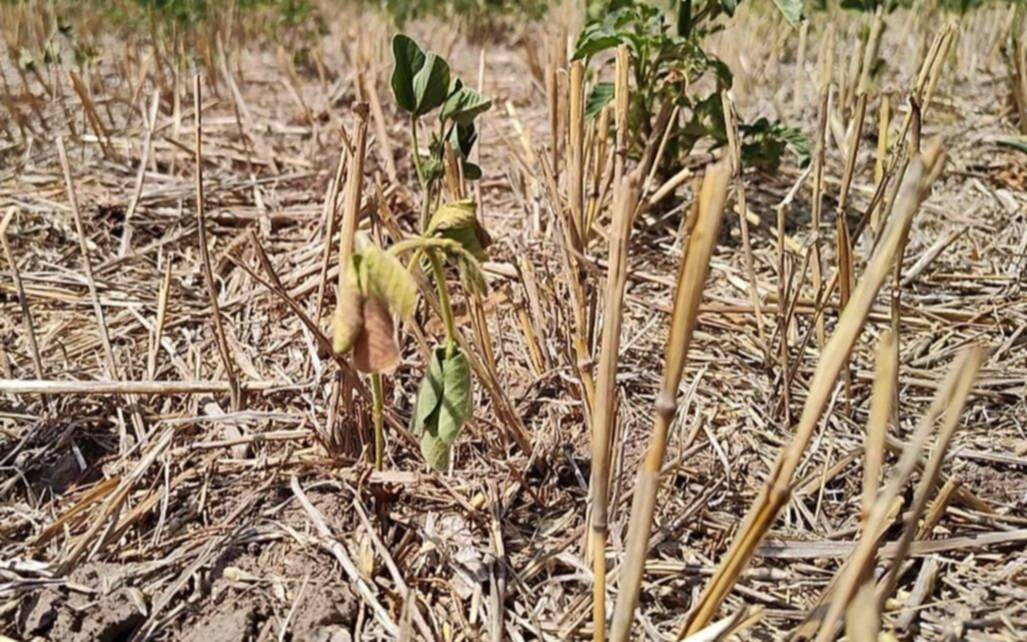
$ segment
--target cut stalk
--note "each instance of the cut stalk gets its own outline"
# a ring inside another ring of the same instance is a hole
[[[732,544],[686,622],[682,635],[695,633],[710,622],[748,563],[757,547],[790,497],[791,482],[830,398],[838,377],[860,333],[879,289],[890,273],[916,211],[933,172],[926,171],[924,160],[918,155],[912,162],[903,182],[895,208],[881,241],[868,263],[863,280],[857,285],[848,306],[841,314],[834,333],[825,347],[810,384],[807,399],[792,441],[780,455],[766,483],[745,518]],[[930,156],[932,168],[942,158],[936,148]]]
[[[707,170],[698,199],[698,213],[679,269],[661,389],[654,408],[654,426],[646,453],[637,474],[624,561],[611,628],[611,641],[627,641],[637,603],[652,526],[659,483],[659,475],[666,449],[667,436],[677,408],[676,399],[695,326],[710,259],[720,226],[729,183],[732,174],[730,164],[725,160]]]
[[[591,526],[590,549],[593,560],[593,640],[605,640],[605,624],[606,569],[605,550],[607,530],[608,497],[613,427],[616,421],[616,379],[627,272],[627,253],[634,210],[638,204],[640,189],[638,175],[633,173],[617,186],[614,211],[610,229],[609,266],[606,283],[599,367],[596,383],[596,402],[592,424]]]

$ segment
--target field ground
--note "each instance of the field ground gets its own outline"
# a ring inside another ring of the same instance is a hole
[[[591,636],[592,571],[584,553],[591,449],[569,330],[573,319],[563,246],[541,165],[552,144],[543,68],[561,21],[461,35],[432,20],[407,26],[426,48],[445,53],[465,78],[479,78],[495,106],[483,116],[479,143],[484,179],[473,189],[492,237],[484,310],[498,386],[476,384],[475,413],[445,474],[429,472],[407,425],[421,372],[423,341],[443,332],[437,320],[404,330],[403,364],[385,382],[391,425],[385,471],[372,471],[369,408],[362,398],[340,404],[338,367],[284,299],[291,299],[327,333],[335,296],[334,240],[326,234],[325,197],[339,162],[343,129],[353,137],[356,101],[372,99],[362,225],[411,231],[419,214],[405,124],[390,97],[390,29],[378,16],[332,15],[304,65],[259,39],[230,38],[204,77],[202,147],[206,234],[230,358],[246,389],[240,409],[231,408],[198,247],[192,76],[169,74],[143,36],[105,40],[101,60],[77,94],[65,72],[50,66],[25,75],[5,60],[0,158],[0,215],[15,212],[5,232],[17,270],[0,258],[0,518],[0,631],[18,640],[391,640],[400,629],[418,639],[558,640]],[[940,477],[944,488],[884,618],[887,629],[919,639],[1014,640],[1027,631],[1027,293],[1027,155],[994,142],[1015,135],[1006,64],[999,50],[1006,10],[980,9],[964,17],[922,125],[923,139],[943,134],[949,162],[914,221],[904,257],[897,440],[908,440],[958,351],[975,343],[989,350]],[[820,351],[813,327],[814,290],[801,265],[810,240],[810,175],[787,156],[779,172],[743,175],[763,329],[757,327],[736,208],[729,210],[714,254],[670,439],[635,633],[646,639],[673,639],[795,425]],[[859,536],[862,447],[878,340],[891,321],[891,282],[881,292],[852,354],[850,389],[840,384],[799,470],[792,499],[719,613],[760,614],[736,639],[781,639],[804,620]],[[631,240],[622,339],[608,558],[611,569],[622,559],[636,466],[648,440],[692,188],[685,183],[665,206],[640,217]],[[857,14],[813,14],[803,68],[796,68],[797,32],[764,12],[743,10],[710,43],[735,73],[734,101],[744,118],[763,115],[797,125],[812,142],[817,130],[818,65],[828,21],[836,25],[839,88],[865,18]],[[949,16],[898,11],[887,18],[880,89],[892,96],[896,132],[925,52]],[[823,244],[825,276],[835,270],[834,226],[847,122],[836,91],[827,123]],[[878,103],[871,101],[849,205],[854,224],[873,196]],[[788,274],[798,294],[785,333],[796,374],[789,383],[771,346],[780,343],[779,291]],[[91,381],[93,394],[51,388],[43,394],[13,394],[12,380]],[[456,297],[457,322],[478,355],[483,345],[467,301]],[[599,238],[583,263],[596,284],[606,275],[606,244]],[[36,370],[14,273],[21,278],[43,372]],[[787,200],[785,275],[779,273],[777,215]],[[66,189],[56,138],[64,140],[81,228]],[[148,155],[146,115],[156,88],[160,98]],[[871,253],[870,232],[852,240],[858,263]],[[836,325],[838,301],[833,297],[824,316],[828,336]],[[158,383],[151,390],[115,388],[111,380]],[[253,238],[264,248],[281,288],[261,265]],[[700,176],[711,154],[700,148],[689,162]],[[522,423],[531,451],[518,444],[514,416]],[[105,333],[118,371],[109,372]]]

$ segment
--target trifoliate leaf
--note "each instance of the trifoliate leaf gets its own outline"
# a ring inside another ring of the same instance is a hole
[[[476,116],[491,108],[492,101],[472,88],[461,86],[449,96],[442,110],[442,117],[465,126],[472,124]]]
[[[780,12],[791,25],[795,26],[803,19],[803,5],[802,0],[773,0]]]

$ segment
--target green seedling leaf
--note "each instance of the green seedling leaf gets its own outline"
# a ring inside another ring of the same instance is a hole
[[[572,61],[593,56],[598,53],[617,47],[623,41],[623,36],[601,24],[597,24],[583,31],[576,45]]]
[[[466,125],[459,124],[451,129],[448,139],[450,145],[454,150],[459,152],[464,159],[468,158],[477,139],[477,135],[475,126],[473,122]]]
[[[471,88],[461,86],[458,80],[457,88],[446,101],[442,111],[442,118],[455,122],[459,125],[467,126],[471,125],[477,116],[490,108],[492,103],[490,99]]]
[[[404,320],[410,319],[416,302],[416,285],[411,276],[397,258],[373,245],[369,245],[362,254],[362,261],[360,266],[364,276],[365,295],[375,297],[387,305],[388,311]]]
[[[803,19],[803,11],[802,0],[773,0],[780,12],[791,25],[795,26]]]
[[[433,53],[428,53],[425,57],[424,65],[418,70],[413,79],[413,90],[416,101],[416,106],[412,113],[418,116],[428,113],[444,103],[448,94],[450,79],[450,72],[448,64],[445,60]]]
[[[392,46],[395,66],[391,79],[393,93],[397,103],[400,107],[409,112],[414,112],[417,106],[417,101],[413,87],[413,79],[416,73],[423,67],[425,60],[425,55],[417,43],[412,39],[402,34],[397,34],[393,39]]]
[[[438,347],[432,352],[431,363],[421,383],[412,424],[412,432],[421,435],[421,451],[429,465],[436,470],[444,470],[449,464],[451,447],[472,412],[472,392],[469,360],[464,353],[458,349],[447,359],[445,347]]]
[[[448,468],[450,459],[451,446],[436,435],[430,432],[426,432],[422,435],[421,444],[421,452],[428,464],[434,469],[442,472]]]
[[[585,118],[590,119],[595,118],[601,112],[603,108],[613,100],[615,91],[614,83],[610,82],[598,82],[592,89],[587,99],[585,109]]]
[[[438,410],[439,416],[437,433],[439,438],[450,445],[455,441],[467,419],[472,415],[472,393],[470,367],[468,358],[460,349],[456,349],[453,355],[443,361],[442,365],[443,383],[442,398]]]
[[[350,351],[356,341],[363,327],[363,298],[358,281],[358,264],[360,257],[357,255],[352,257],[340,281],[336,307],[333,317],[333,349],[336,354]]]
[[[416,116],[424,115],[443,104],[448,96],[450,84],[450,72],[448,62],[434,53],[425,53],[415,41],[402,34],[397,34],[393,40],[394,67],[391,83],[395,98],[400,107]]]
[[[437,425],[438,409],[443,395],[443,362],[446,350],[437,347],[432,353],[428,369],[421,382],[416,402],[414,415],[412,419],[411,431],[415,434],[427,434],[427,430],[430,426],[432,431],[437,433]]]
[[[462,161],[462,167],[463,175],[466,180],[479,180],[482,176],[482,170],[477,164],[466,161]]]

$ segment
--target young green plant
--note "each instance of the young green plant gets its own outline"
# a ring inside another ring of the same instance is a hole
[[[485,290],[485,281],[479,265],[490,239],[478,221],[476,202],[463,198],[442,204],[442,179],[447,176],[447,158],[451,167],[456,166],[455,184],[481,177],[481,169],[468,160],[477,138],[475,118],[492,106],[490,100],[452,75],[447,61],[437,54],[425,51],[411,38],[400,33],[393,38],[394,71],[390,82],[397,105],[409,114],[411,154],[421,193],[420,236],[398,243],[392,252],[412,251],[410,265],[414,270],[423,265],[437,289],[440,312],[445,330],[445,343],[433,349],[418,395],[412,423],[412,431],[421,437],[421,451],[429,465],[438,470],[448,468],[452,446],[472,411],[471,365],[458,340],[445,268],[447,261],[457,266],[465,288],[473,294]],[[419,141],[419,127],[423,118],[437,111],[437,123],[431,131],[427,155],[422,157]]]

